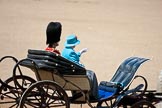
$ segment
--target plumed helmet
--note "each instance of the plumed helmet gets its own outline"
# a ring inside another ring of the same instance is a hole
[[[50,22],[47,27],[46,31],[47,41],[46,39],[46,44],[52,44],[60,41],[61,32],[62,30],[62,26],[60,22]]]

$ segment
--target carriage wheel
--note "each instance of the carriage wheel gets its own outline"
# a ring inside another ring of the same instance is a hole
[[[10,86],[10,88],[6,87],[8,86],[2,85],[1,84],[0,91],[0,104],[8,104],[6,105],[10,106],[10,108],[17,108],[18,106],[18,104],[22,95],[24,91],[25,90],[23,90],[18,87],[17,86],[14,82],[13,79],[13,77],[8,78],[5,82],[6,84]],[[27,89],[31,84],[35,82],[35,80],[27,76],[15,76],[15,78],[24,89]]]
[[[131,108],[157,108],[153,105],[151,104],[153,103],[143,100],[138,102],[137,102],[134,104],[133,104]]]
[[[26,108],[30,107],[35,108],[49,108],[56,107],[61,108],[59,107],[64,108],[70,108],[70,104],[69,101],[68,96],[64,89],[56,83],[51,81],[39,81],[35,83],[27,89],[24,93],[22,97],[19,106],[20,104],[20,108]]]

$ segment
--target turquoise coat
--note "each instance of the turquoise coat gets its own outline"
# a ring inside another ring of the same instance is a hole
[[[80,59],[81,53],[79,52],[75,52],[73,48],[71,47],[65,47],[62,51],[61,55],[65,58],[83,67],[84,67],[84,65],[80,63]]]

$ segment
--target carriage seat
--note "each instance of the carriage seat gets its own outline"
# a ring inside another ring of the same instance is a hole
[[[70,61],[63,57],[59,55],[52,52],[47,51],[43,50],[37,50],[29,49],[28,52],[27,57],[21,64],[21,65],[31,69],[35,74],[38,81],[41,80],[50,80],[55,82],[68,91],[75,91],[75,94],[72,94],[72,96],[71,100],[80,101],[86,102],[85,101],[85,97],[81,97],[83,96],[79,94],[82,92],[83,94],[83,92],[87,94],[89,93],[91,88],[90,85],[90,81],[87,75],[86,74],[86,69],[75,63]]]
[[[82,67],[75,63],[70,61],[63,57],[59,55],[48,51],[40,50],[35,50],[29,49],[28,52],[27,59],[32,60],[34,61],[39,69],[47,70],[48,71],[52,71],[57,69],[59,73],[59,74],[64,75],[86,75],[86,69],[83,67]],[[22,64],[22,65],[31,67],[34,66],[34,65],[29,62],[31,61],[24,61]]]

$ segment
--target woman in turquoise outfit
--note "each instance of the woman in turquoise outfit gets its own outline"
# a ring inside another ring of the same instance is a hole
[[[66,39],[66,41],[64,45],[65,47],[62,52],[61,55],[65,58],[83,67],[84,67],[84,65],[80,63],[80,59],[81,55],[87,51],[87,48],[85,48],[78,52],[77,52],[73,49],[77,46],[76,45],[80,44],[80,40],[78,40],[76,35],[73,34],[69,35]],[[90,97],[94,98],[98,98],[98,84],[97,79],[95,73],[89,70],[88,69],[86,73],[87,75],[90,80],[91,88],[91,92]]]
[[[85,48],[78,52],[77,53],[74,49],[76,45],[80,44],[80,42],[74,34],[69,35],[66,39],[66,41],[64,45],[65,45],[65,47],[62,52],[62,56],[68,59],[69,60],[73,61],[74,62],[79,65],[84,67],[84,65],[80,63],[80,58],[83,53],[87,51],[87,48]]]

